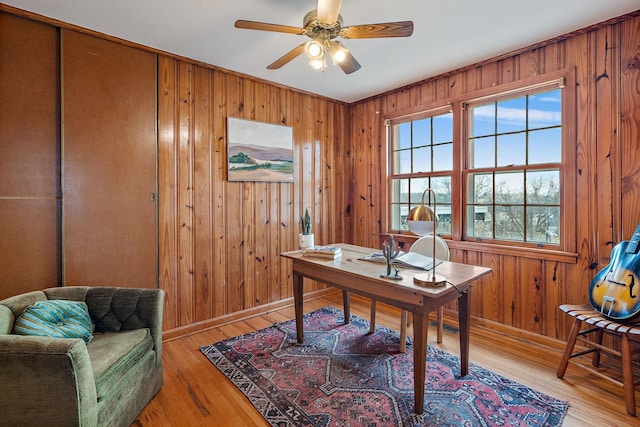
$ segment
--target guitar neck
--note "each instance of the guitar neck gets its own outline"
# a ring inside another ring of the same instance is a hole
[[[637,254],[640,247],[640,223],[639,223],[633,235],[628,244],[625,252],[629,254]]]

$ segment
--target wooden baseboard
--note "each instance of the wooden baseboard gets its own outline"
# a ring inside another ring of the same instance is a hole
[[[566,343],[565,341],[523,330],[496,322],[473,316],[471,318],[472,335],[480,335],[484,338],[490,339],[491,335],[499,334],[510,340],[539,345],[563,353]],[[458,314],[456,310],[445,308],[444,313],[444,323],[458,328]],[[356,299],[368,300],[368,298],[357,295],[352,295],[351,298]],[[431,316],[435,316],[434,312]]]
[[[186,326],[163,331],[163,342],[167,342],[179,338],[230,323],[254,317],[289,306],[293,306],[293,296],[285,299],[240,311],[199,322],[194,323]],[[306,293],[304,296],[305,301],[323,297],[337,291],[333,288],[328,288]]]
[[[564,349],[566,342],[492,321],[472,316],[471,325],[474,335],[479,335],[486,338],[497,333],[514,342],[520,342],[533,343],[561,353]],[[270,311],[276,310],[293,305],[293,298],[291,297],[273,303],[267,304],[200,322],[183,327],[163,331],[163,341],[165,342],[226,324],[258,316]],[[305,294],[304,299],[307,301],[342,292],[333,288],[327,288]],[[445,309],[444,314],[445,324],[458,326],[457,311],[450,309]],[[350,297],[365,300],[369,299],[355,294]]]
[[[474,329],[473,334],[483,335],[483,338],[497,333],[503,335],[507,338],[516,341],[523,341],[530,344],[540,345],[559,352],[563,352],[566,345],[565,341],[538,334],[496,322],[472,316],[471,325]],[[455,319],[457,315],[456,311],[452,311],[453,315],[450,319]]]

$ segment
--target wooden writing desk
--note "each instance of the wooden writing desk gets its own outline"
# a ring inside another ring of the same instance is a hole
[[[304,341],[303,324],[303,278],[306,277],[343,290],[343,298],[345,322],[349,322],[350,313],[349,294],[351,292],[381,301],[413,313],[414,343],[414,392],[415,414],[422,414],[424,409],[424,390],[426,370],[427,343],[429,312],[457,298],[459,315],[461,376],[468,374],[469,357],[469,325],[470,321],[469,292],[473,281],[491,272],[490,268],[445,261],[436,267],[436,276],[443,276],[458,288],[460,292],[449,284],[439,288],[426,288],[418,287],[413,284],[413,276],[425,271],[401,267],[400,272],[403,280],[392,280],[381,278],[380,274],[386,272],[386,264],[363,261],[358,259],[378,250],[346,244],[335,244],[342,248],[342,257],[332,260],[310,257],[304,257],[300,251],[282,253],[281,256],[292,260],[294,302],[297,338],[298,344]]]

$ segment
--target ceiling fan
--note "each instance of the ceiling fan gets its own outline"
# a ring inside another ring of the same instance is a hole
[[[238,20],[234,23],[236,28],[277,32],[300,35],[305,35],[312,39],[296,47],[265,68],[270,69],[278,69],[285,65],[304,52],[310,60],[310,64],[315,68],[324,71],[326,67],[326,53],[330,56],[334,64],[339,66],[347,75],[356,71],[362,67],[345,46],[339,41],[334,39],[339,37],[347,39],[352,38],[369,38],[410,37],[413,32],[413,21],[405,21],[359,25],[342,27],[343,21],[340,11],[342,4],[342,0],[318,0],[317,8],[307,13],[304,18],[302,27],[297,27],[243,20]]]

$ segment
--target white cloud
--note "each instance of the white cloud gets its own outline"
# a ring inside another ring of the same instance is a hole
[[[529,124],[538,126],[553,125],[561,122],[561,113],[556,111],[548,111],[537,109],[529,109]],[[526,119],[526,110],[522,109],[506,108],[502,108],[498,107],[498,117],[501,121],[517,123],[524,123]],[[487,105],[474,109],[474,117],[477,119],[493,120],[494,114],[494,105]]]
[[[542,102],[560,103],[561,101],[562,100],[558,97],[540,97],[538,100]]]

